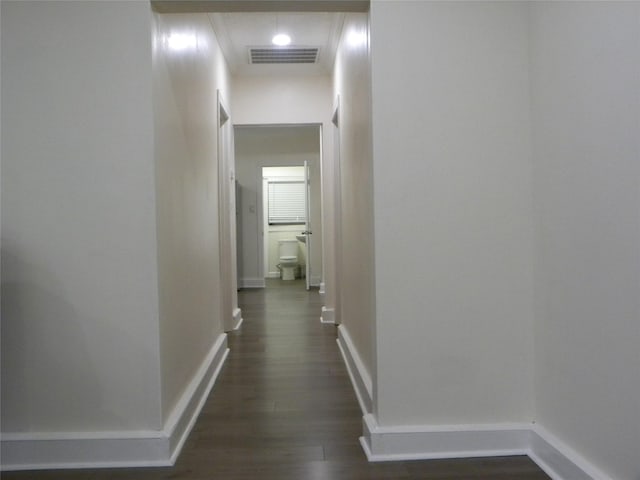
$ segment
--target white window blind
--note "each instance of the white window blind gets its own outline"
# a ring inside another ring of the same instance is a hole
[[[280,181],[274,182],[270,181],[268,184],[268,217],[269,224],[288,224],[305,223],[306,219],[305,196],[305,188],[304,181]]]

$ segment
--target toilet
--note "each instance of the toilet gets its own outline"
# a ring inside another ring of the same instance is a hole
[[[298,267],[298,240],[294,238],[295,239],[284,239],[278,241],[279,251],[279,267],[281,271],[281,276],[282,280],[294,280],[296,268]]]

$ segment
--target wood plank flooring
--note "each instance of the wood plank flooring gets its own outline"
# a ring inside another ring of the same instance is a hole
[[[336,343],[336,327],[319,323],[321,300],[317,290],[306,291],[301,281],[285,282],[270,279],[266,290],[243,290],[238,294],[244,322],[240,330],[229,335],[230,355],[175,466],[170,468],[155,468],[14,472],[1,474],[5,480],[24,479],[149,480],[153,479],[226,480],[272,479],[285,480],[373,480],[383,479],[418,480],[472,479],[477,480],[549,480],[547,476],[527,457],[521,457],[368,463],[357,439],[362,434],[362,416]]]

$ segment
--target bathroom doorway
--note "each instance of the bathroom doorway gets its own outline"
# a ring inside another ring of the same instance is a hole
[[[238,198],[238,230],[239,284],[241,288],[265,288],[267,279],[282,279],[283,273],[279,250],[283,240],[288,240],[288,248],[295,246],[296,265],[295,278],[305,280],[307,288],[319,286],[322,280],[321,172],[321,125],[242,125],[234,127]]]
[[[301,278],[305,278],[307,290],[309,286],[309,274],[311,269],[308,260],[311,243],[306,241],[310,235],[308,216],[310,204],[308,185],[308,166],[306,165],[292,166],[262,167],[262,196],[263,222],[264,274],[265,278],[279,278],[286,281]],[[286,261],[282,255],[287,255]]]

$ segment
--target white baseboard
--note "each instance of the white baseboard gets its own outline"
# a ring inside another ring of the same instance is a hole
[[[430,426],[424,425],[380,427],[373,414],[366,414],[363,418],[363,436],[359,439],[369,461],[427,460],[432,459],[505,456],[518,455],[527,455],[548,475],[554,480],[614,480],[609,476],[603,473],[566,445],[555,438],[539,425],[531,424],[459,425]]]
[[[325,282],[320,282],[319,287],[319,294],[321,295],[325,295]]]
[[[531,430],[530,450],[528,454],[530,458],[554,480],[613,480],[611,476],[605,474],[598,469],[571,448],[559,440],[538,424],[534,424]]]
[[[361,442],[369,461],[415,460],[420,459],[455,458],[517,455],[524,455],[528,453],[530,425],[468,425],[442,426],[433,427],[427,426],[408,426],[380,427],[372,414],[366,414],[363,420],[363,435]]]
[[[79,432],[59,432],[48,434],[41,433],[19,434],[4,434],[1,443],[2,461],[0,471],[84,468],[107,468],[167,466],[171,465],[169,439],[162,431],[128,431],[124,432],[94,432],[90,434]]]
[[[265,279],[263,278],[241,278],[239,282],[240,288],[265,288],[266,284]]]
[[[240,308],[235,308],[233,312],[233,323],[234,325],[233,330],[238,330],[242,324],[243,320]]]
[[[323,277],[319,276],[312,275],[310,278],[310,286],[316,287],[320,287],[322,278]]]
[[[363,414],[369,414],[372,410],[372,399],[373,391],[371,378],[364,365],[353,343],[347,330],[344,325],[339,325],[337,342],[343,358]]]
[[[0,470],[4,471],[21,470],[84,468],[103,468],[168,466],[173,465],[204,404],[222,366],[228,354],[226,334],[222,334],[218,338],[169,416],[163,429],[159,431],[70,432],[34,433],[3,433],[0,443],[2,464]]]
[[[268,272],[266,278],[280,278],[281,276],[279,271],[275,271],[277,272]]]
[[[229,353],[227,345],[227,335],[223,333],[219,335],[217,339],[189,384],[166,421],[163,431],[168,435],[171,443],[171,465],[175,462],[206,400]]]
[[[321,310],[321,315],[320,319],[321,323],[334,324],[335,324],[335,311],[333,308],[329,308],[325,306],[323,306]]]

